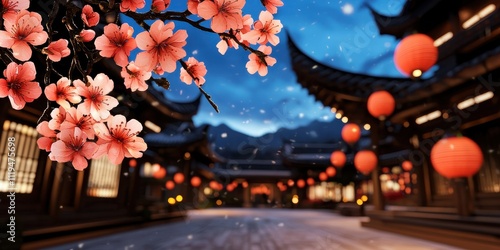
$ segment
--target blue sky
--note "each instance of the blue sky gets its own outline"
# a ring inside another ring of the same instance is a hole
[[[204,87],[219,107],[221,113],[216,113],[207,101],[203,100],[199,112],[194,118],[195,125],[208,124],[217,125],[223,123],[240,132],[255,136],[274,131],[282,127],[291,128],[306,125],[314,120],[331,121],[335,119],[328,106],[324,107],[311,96],[298,84],[291,66],[286,37],[287,31],[304,52],[318,61],[343,70],[368,74],[398,77],[402,76],[393,65],[392,55],[397,42],[392,36],[378,35],[378,30],[367,7],[367,3],[378,11],[387,15],[397,15],[404,4],[405,0],[368,0],[332,1],[291,0],[285,1],[285,6],[279,8],[275,18],[281,20],[284,27],[280,35],[281,43],[273,48],[272,56],[278,60],[266,76],[250,75],[246,70],[245,65],[248,60],[248,51],[229,49],[225,55],[220,55],[215,46],[219,40],[217,36],[200,31],[180,23],[176,23],[176,28],[187,28],[189,36],[185,48],[188,57],[193,56],[204,62],[208,70]],[[199,92],[195,85],[186,85],[179,80],[178,70],[170,75],[165,75],[172,85],[166,94],[169,99],[181,102],[193,100]],[[244,14],[252,14],[254,20],[258,19],[258,14],[263,9],[259,0],[248,0],[244,9]],[[185,10],[185,1],[172,1],[171,10]]]

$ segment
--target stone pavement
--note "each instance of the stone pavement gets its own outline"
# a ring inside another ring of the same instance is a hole
[[[139,249],[144,250],[189,250],[193,249],[202,250],[299,250],[334,249],[377,250],[449,250],[460,249],[441,244],[366,228],[360,227],[360,220],[368,219],[363,217],[342,217],[330,211],[314,210],[264,209],[232,209],[221,208],[217,209],[199,210],[189,211],[187,220],[179,222],[172,222],[157,226],[72,243],[46,249],[55,250],[84,249],[101,250],[130,250]]]

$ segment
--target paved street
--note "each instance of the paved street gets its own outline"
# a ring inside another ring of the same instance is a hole
[[[361,227],[359,221],[367,218],[353,217],[342,217],[328,211],[308,210],[262,209],[221,209],[190,211],[187,220],[178,222],[170,222],[163,225],[151,227],[63,245],[58,247],[48,248],[53,250],[86,249],[98,250],[123,249],[127,250],[140,249],[180,250],[184,249],[211,250],[232,249],[251,250],[265,250],[284,249],[288,250],[327,249],[392,250],[449,250],[458,248]]]

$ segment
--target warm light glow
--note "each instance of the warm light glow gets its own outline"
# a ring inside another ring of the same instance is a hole
[[[371,128],[370,124],[364,124],[363,128],[368,131],[368,130],[372,129]]]
[[[364,202],[360,199],[357,199],[356,203],[358,203],[356,204],[361,206],[363,203]]]
[[[203,193],[206,195],[211,195],[212,193],[212,189],[210,187],[206,187],[203,189]]]
[[[363,195],[361,198],[362,201],[365,202],[369,199],[368,198],[366,195]]]
[[[145,126],[146,127],[157,133],[161,132],[161,127],[160,127],[154,123],[148,120],[146,120],[144,124]]]
[[[192,157],[191,156],[189,152],[185,152],[184,157],[185,160],[188,160]]]
[[[344,116],[344,118],[343,116],[341,120],[343,123],[347,123],[348,122],[348,118]]]
[[[487,16],[493,12],[496,8],[497,7],[493,4],[490,4],[481,10],[475,15],[471,17],[462,24],[463,29],[467,29],[472,26],[478,22],[483,18]]]
[[[293,195],[292,199],[292,203],[294,204],[298,204],[299,200],[299,199],[298,195]]]
[[[429,121],[440,117],[441,115],[441,111],[437,110],[435,111],[434,111],[428,114],[427,117]]]
[[[342,118],[342,114],[340,113],[336,113],[335,118],[340,119]]]
[[[475,102],[473,98],[470,98],[461,102],[457,105],[457,108],[461,109],[461,110],[469,107],[475,104]]]
[[[415,77],[420,77],[422,75],[422,71],[420,69],[416,69],[418,70],[414,70],[412,73],[412,76]]]
[[[490,99],[494,96],[494,93],[491,91],[484,93],[475,97],[474,100],[476,104],[483,102]]]
[[[173,197],[169,197],[171,198],[167,198],[169,199],[167,200],[170,205],[174,205],[176,202],[176,201]]]
[[[219,199],[216,201],[216,205],[221,206],[222,205],[222,201]]]
[[[182,195],[177,195],[175,199],[177,202],[182,202],[183,198]]]
[[[415,120],[416,124],[418,124],[419,125],[434,119],[441,117],[441,111],[437,110],[434,111],[426,115],[419,117]]]
[[[338,110],[334,107],[332,107],[331,110],[332,113],[334,113]]]
[[[292,179],[289,179],[287,183],[288,186],[292,187],[295,183]]]
[[[462,110],[474,105],[474,104],[478,104],[487,100],[491,99],[494,95],[495,94],[491,91],[481,94],[476,96],[477,97],[467,99],[457,104],[457,108],[461,109]]]
[[[445,33],[445,34],[438,38],[434,41],[434,46],[438,47],[439,46],[451,39],[453,37],[453,33],[449,31],[450,32]]]

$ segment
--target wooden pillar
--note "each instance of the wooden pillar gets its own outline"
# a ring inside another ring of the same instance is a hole
[[[467,179],[465,178],[454,178],[453,180],[455,195],[457,203],[456,202],[458,215],[463,216],[470,216],[472,212],[472,204],[470,201],[470,194],[468,188]]]
[[[384,210],[385,206],[382,194],[381,188],[380,177],[381,165],[380,160],[378,160],[377,167],[373,170],[371,175],[373,187],[373,202],[375,210]],[[371,135],[372,145],[374,146],[373,150],[379,159],[380,150],[379,149],[379,143],[385,129],[384,121],[373,122],[372,127]]]

